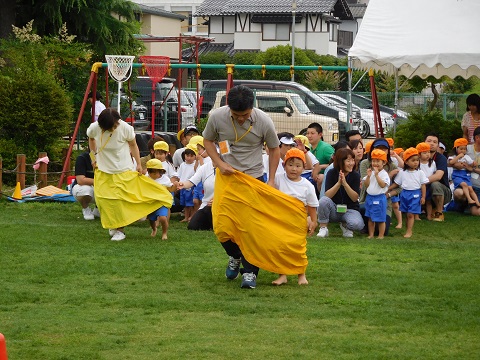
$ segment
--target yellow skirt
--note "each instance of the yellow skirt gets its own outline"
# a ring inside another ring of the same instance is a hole
[[[103,228],[110,229],[120,228],[128,225],[144,217],[163,206],[170,208],[172,205],[173,199],[172,195],[165,186],[160,185],[150,178],[135,171],[129,171],[118,174],[109,174],[96,169],[94,179],[94,191],[95,201],[99,209]]]
[[[304,273],[308,263],[306,252],[307,216],[304,204],[299,200],[285,194],[274,188],[240,172],[230,175],[223,175],[218,171],[216,176],[212,209],[214,231],[220,242],[231,240],[239,246],[244,257],[252,264],[262,269],[281,274],[293,275]]]

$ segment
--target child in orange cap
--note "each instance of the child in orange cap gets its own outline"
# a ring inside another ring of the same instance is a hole
[[[435,173],[437,169],[435,161],[430,161],[430,145],[424,142],[420,142],[422,143],[417,144],[416,148],[419,154],[420,170],[424,172],[427,177],[428,178]],[[432,219],[432,204],[429,200],[425,204],[425,210],[428,221]],[[428,186],[427,191],[426,198],[431,198],[431,190]],[[416,215],[415,218],[416,220],[420,220],[419,215]]]
[[[398,167],[401,168],[403,167],[403,160],[394,150],[394,142],[393,138],[386,138],[390,148],[390,153],[392,162]]]
[[[387,162],[387,154],[383,151],[379,149],[374,149],[371,153],[371,166],[367,171],[367,175],[363,180],[366,188],[365,215],[368,219],[368,238],[374,238],[375,224],[378,223],[378,239],[383,239],[386,227],[387,201],[385,194],[388,190],[390,183],[390,178],[388,173],[383,169]]]
[[[297,148],[291,148],[286,152],[283,164],[286,173],[275,176],[275,187],[286,194],[301,200],[306,207],[307,212],[308,234],[312,235],[317,225],[317,214],[316,210],[318,206],[318,199],[316,195],[315,187],[306,179],[301,176],[306,163],[305,153]],[[281,285],[287,283],[287,276],[284,274],[279,274],[279,278],[271,283],[275,285]],[[298,285],[304,285],[308,284],[305,274],[298,274]]]
[[[403,158],[404,162],[404,168],[397,175],[394,180],[394,182],[390,187],[391,190],[399,186],[403,189],[400,195],[400,209],[402,213],[406,213],[407,219],[405,238],[409,238],[412,236],[413,232],[412,232],[415,219],[413,215],[421,213],[421,205],[425,204],[426,190],[426,185],[429,181],[425,174],[419,170],[419,157],[417,149],[412,147],[405,150]]]
[[[475,161],[467,154],[467,149],[468,141],[464,138],[455,139],[454,146],[454,153],[455,155],[448,157],[448,164],[453,167],[452,178],[455,189],[461,187],[470,207],[475,206],[480,207],[480,204],[477,196],[472,186],[471,179],[471,173],[477,165]],[[460,169],[455,166],[456,164],[460,165]]]

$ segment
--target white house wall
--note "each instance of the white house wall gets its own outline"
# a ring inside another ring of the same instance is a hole
[[[153,16],[149,14],[144,14],[142,17],[142,27],[141,32],[144,34],[149,34],[155,36],[179,36],[181,27],[181,22],[177,19],[172,19],[163,17]],[[178,42],[145,42],[144,44],[146,48],[144,55],[161,56],[168,56],[172,58],[178,59],[179,53],[179,46]]]

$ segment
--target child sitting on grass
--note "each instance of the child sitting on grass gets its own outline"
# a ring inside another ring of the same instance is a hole
[[[383,239],[386,226],[387,204],[386,193],[390,184],[390,178],[388,173],[383,169],[387,162],[387,154],[383,151],[379,149],[374,149],[371,153],[371,167],[367,169],[367,176],[363,179],[367,194],[366,195],[365,208],[366,210],[365,215],[368,219],[368,239],[374,238],[375,224],[378,223],[378,239]]]
[[[467,149],[468,141],[464,138],[455,139],[454,146],[454,155],[448,157],[448,164],[453,167],[452,178],[455,189],[459,187],[462,189],[468,202],[469,207],[475,206],[480,207],[480,203],[478,199],[477,195],[472,186],[471,177],[471,173],[477,165],[471,157],[467,153]],[[454,167],[456,164],[460,164],[461,168]]]
[[[400,209],[402,213],[406,213],[407,221],[405,238],[409,238],[412,236],[413,232],[412,232],[415,219],[413,215],[421,213],[421,205],[425,204],[426,190],[426,185],[429,181],[425,174],[419,168],[419,157],[417,149],[412,147],[405,150],[403,159],[404,161],[404,169],[399,172],[396,176],[393,183],[390,187],[390,191],[399,186],[403,189],[400,195]]]
[[[297,148],[292,148],[286,152],[283,164],[285,173],[275,176],[275,187],[286,194],[301,200],[306,207],[307,213],[308,235],[312,235],[317,227],[317,214],[316,209],[318,206],[318,200],[316,195],[315,188],[309,181],[301,176],[306,163],[305,153]],[[287,283],[287,276],[284,274],[279,274],[279,278],[271,283],[275,285],[281,285]],[[305,273],[298,275],[298,285],[304,285],[308,284]]]
[[[170,180],[165,174],[166,172],[163,166],[161,161],[157,159],[152,159],[146,162],[147,172],[147,176],[154,180],[158,183],[165,186],[169,192],[175,191],[177,187],[178,182],[172,183]],[[147,216],[149,220],[152,229],[151,236],[155,238],[159,223],[161,224],[162,230],[162,240],[167,240],[168,222],[168,217],[169,209],[163,205],[162,207]]]

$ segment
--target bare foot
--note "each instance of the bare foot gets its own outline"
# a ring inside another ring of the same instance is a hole
[[[272,281],[272,284],[275,285],[279,286],[287,283],[287,276],[283,274],[280,274],[277,280]]]
[[[162,240],[168,240],[167,234],[165,233],[163,234],[162,235]]]
[[[384,236],[380,236],[382,237],[378,236],[377,239],[384,239]]]
[[[406,233],[404,236],[404,238],[410,238],[412,235],[412,233]]]
[[[181,222],[187,222],[189,221],[185,218],[180,221]]]
[[[402,228],[402,224],[400,223],[401,224],[396,224],[398,225],[394,227],[397,229],[401,229]]]
[[[154,237],[156,236],[157,232],[157,228],[153,229],[152,228],[151,236]]]
[[[371,235],[370,235],[366,238],[371,239],[375,236]]]
[[[298,284],[301,285],[308,285],[308,280],[307,282],[306,275],[304,274],[299,274],[298,277]]]

